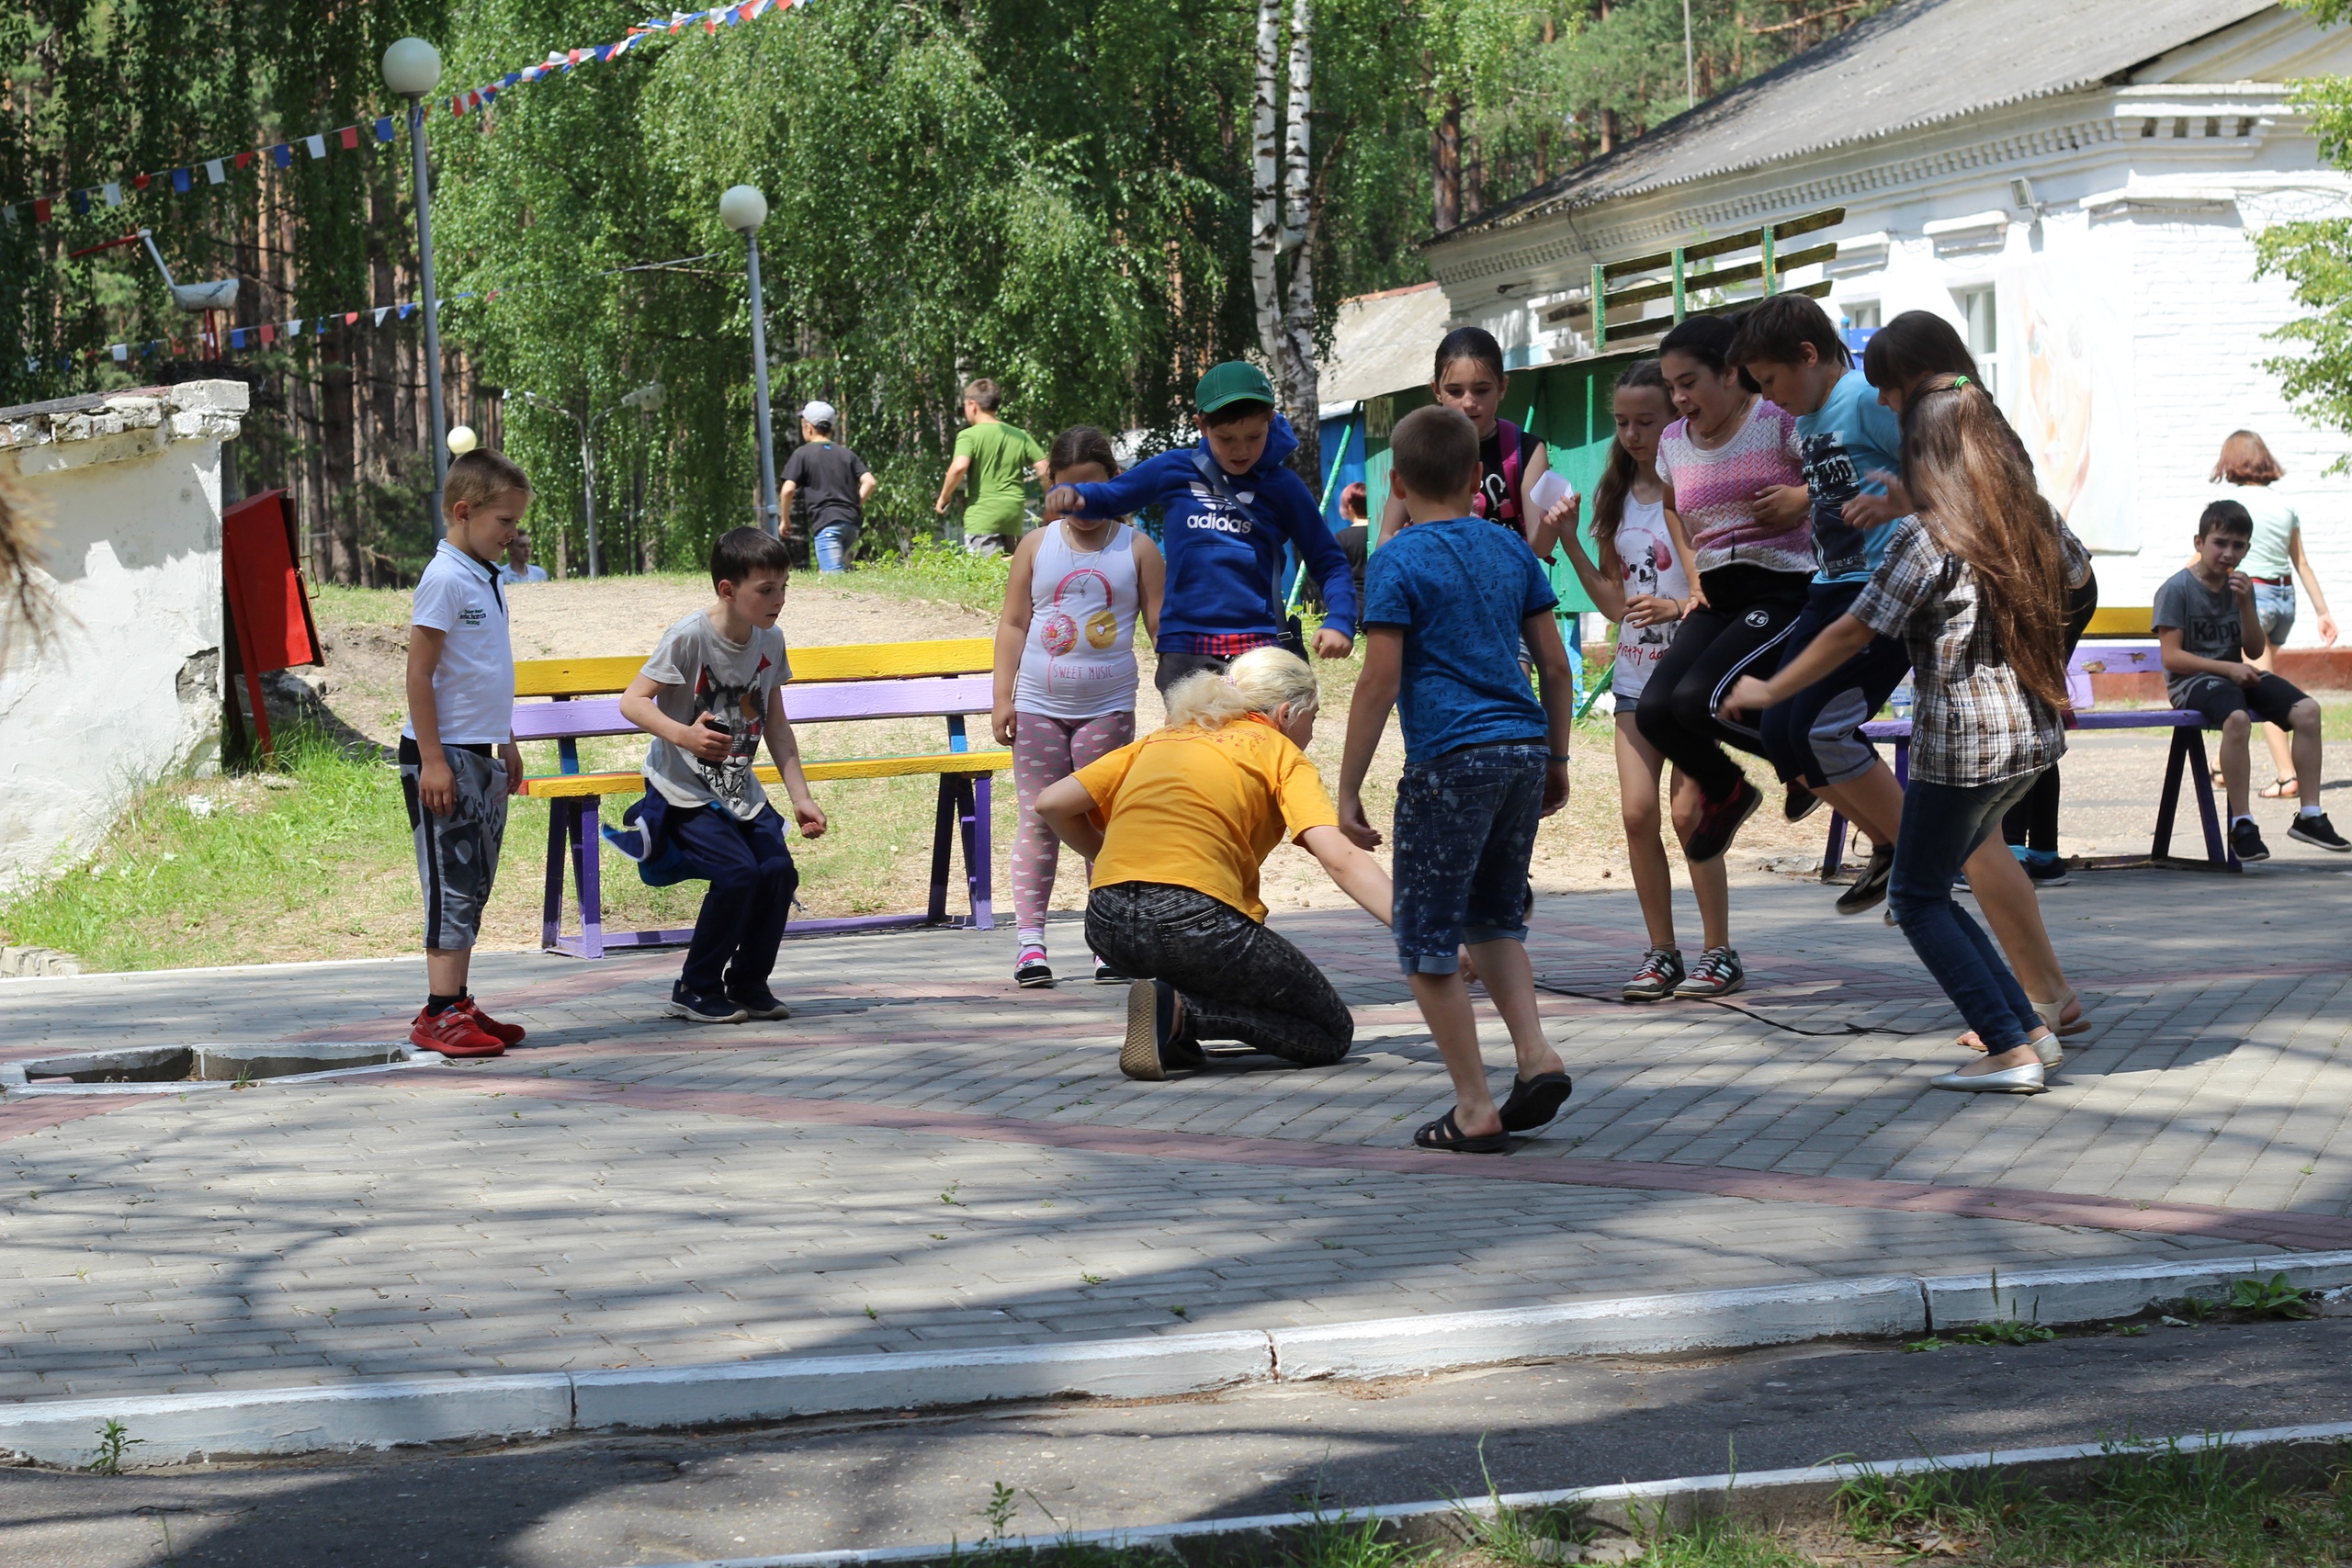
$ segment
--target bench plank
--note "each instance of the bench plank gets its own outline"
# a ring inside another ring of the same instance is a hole
[[[788,649],[794,684],[985,673],[993,670],[993,638],[976,637],[871,645],[830,645]],[[644,664],[644,656],[517,660],[516,696],[577,696],[625,691]]]
[[[971,751],[803,761],[805,776],[812,782],[836,779],[962,774],[980,775],[1012,769],[1012,752],[1003,750]],[[641,794],[643,774],[634,771],[549,775],[526,778],[522,793],[536,798],[565,798]],[[754,771],[763,784],[780,784],[778,772],[772,764],[761,763]]]
[[[974,675],[950,678],[847,682],[802,687],[794,682],[782,688],[786,716],[794,724],[891,718],[933,717],[989,713],[993,704],[993,677]],[[591,697],[575,700],[514,704],[512,721],[516,741],[571,739],[633,733],[637,728],[621,716],[618,697]]]

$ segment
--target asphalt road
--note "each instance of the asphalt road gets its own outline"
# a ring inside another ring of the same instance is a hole
[[[152,1565],[333,1564],[339,1568],[594,1568],[978,1538],[997,1483],[1012,1489],[1012,1534],[1282,1511],[1312,1503],[1363,1505],[1505,1492],[1803,1465],[1839,1453],[1874,1459],[2352,1419],[2352,1319],[2301,1323],[2151,1328],[2143,1337],[2101,1335],[2038,1345],[1907,1353],[1891,1345],[1815,1345],[1705,1359],[1572,1360],[1374,1384],[1302,1385],[1136,1404],[1082,1403],[673,1437],[579,1439],[462,1453],[430,1452],[96,1475],[23,1470],[0,1472],[0,1562],[11,1568],[148,1568]]]

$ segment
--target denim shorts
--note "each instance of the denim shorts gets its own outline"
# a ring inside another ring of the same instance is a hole
[[[2294,584],[2290,581],[2276,583],[2256,582],[2252,588],[2257,620],[2267,638],[2275,646],[2283,645],[2290,633],[2296,618],[2297,604]]]
[[[1403,973],[1445,974],[1456,973],[1461,944],[1525,938],[1525,898],[1533,842],[1542,814],[1548,745],[1541,741],[1513,741],[1466,747],[1406,767],[1399,782],[1394,822],[1394,935]]]

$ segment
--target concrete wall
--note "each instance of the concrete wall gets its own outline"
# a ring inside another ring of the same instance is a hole
[[[0,472],[50,526],[41,563],[60,612],[56,634],[43,649],[17,635],[0,669],[0,891],[19,886],[90,850],[138,788],[177,769],[217,767],[220,710],[222,443],[237,435],[249,394],[241,382],[209,381],[108,396],[96,407],[0,411]]]

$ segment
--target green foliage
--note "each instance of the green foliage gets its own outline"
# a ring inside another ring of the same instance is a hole
[[[2283,1271],[2266,1280],[2256,1277],[2233,1280],[2231,1296],[2226,1304],[2230,1309],[2258,1316],[2293,1320],[2307,1319],[2315,1315],[2304,1291],[2292,1285]]]
[[[1987,1346],[2018,1346],[2055,1340],[2059,1336],[2055,1330],[2038,1324],[2015,1320],[1997,1320],[1954,1332],[1949,1338],[1934,1337],[1905,1344],[1906,1352],[1934,1351],[1955,1345]]]
[[[129,1437],[127,1427],[119,1419],[108,1418],[96,1433],[98,1443],[92,1452],[88,1468],[92,1472],[104,1475],[119,1475],[130,1447],[141,1445],[146,1440]]]

